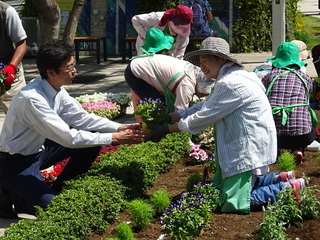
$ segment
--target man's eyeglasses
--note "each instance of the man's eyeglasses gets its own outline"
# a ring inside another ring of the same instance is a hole
[[[65,70],[69,72],[73,70],[74,68],[75,70],[76,63],[74,63],[69,66],[65,68],[59,68]]]

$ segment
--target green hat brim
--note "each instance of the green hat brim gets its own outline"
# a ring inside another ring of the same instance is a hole
[[[167,50],[171,49],[172,45],[173,45],[174,39],[172,36],[167,36],[165,35],[163,40],[160,45],[152,47],[153,46],[149,46],[150,44],[146,42],[143,46],[140,47],[144,52],[155,53],[159,52],[163,50]]]

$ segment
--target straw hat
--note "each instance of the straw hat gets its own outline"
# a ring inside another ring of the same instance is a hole
[[[140,47],[144,52],[152,53],[156,53],[161,51],[165,49],[167,50],[171,49],[172,45],[173,45],[174,39],[172,36],[167,36],[160,30],[156,28],[152,28],[147,31],[144,45]]]
[[[163,26],[167,25],[178,35],[184,37],[189,37],[191,30],[191,24],[193,24],[193,11],[188,7],[183,5],[179,5],[174,9],[170,9],[165,12],[162,17],[159,23],[159,26]]]
[[[238,61],[239,60],[234,59],[230,53],[230,49],[229,45],[224,39],[216,37],[208,37],[201,43],[200,48],[200,49],[195,51],[189,52],[185,54],[184,59],[189,61],[194,64],[198,66],[200,65],[199,60],[199,55],[212,55],[220,57],[228,60],[229,61],[233,62],[242,67],[244,66]]]
[[[292,65],[297,65],[300,67],[305,66],[308,64],[300,60],[299,54],[299,50],[296,44],[292,42],[283,42],[278,46],[277,51],[275,57],[267,59],[267,61],[272,63],[272,65],[278,68],[283,68]]]

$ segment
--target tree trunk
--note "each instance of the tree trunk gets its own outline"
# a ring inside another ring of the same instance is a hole
[[[58,39],[59,37],[60,26],[61,14],[60,9],[58,5],[55,0],[32,0],[35,5],[37,9],[39,14],[40,32],[40,45],[54,39]]]
[[[63,36],[63,40],[69,44],[73,44],[75,35],[80,17],[81,17],[82,12],[86,2],[86,0],[75,0],[73,6],[73,7],[69,15],[68,22],[67,22]]]

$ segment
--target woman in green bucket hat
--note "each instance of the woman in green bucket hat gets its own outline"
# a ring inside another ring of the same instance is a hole
[[[272,107],[273,115],[277,131],[278,149],[290,149],[293,154],[295,155],[297,163],[301,164],[303,160],[304,150],[315,138],[315,131],[312,125],[317,123],[317,119],[314,112],[309,105],[309,97],[313,87],[313,80],[305,73],[300,69],[308,64],[300,60],[299,55],[299,50],[296,44],[292,42],[283,42],[278,46],[276,54],[274,57],[266,60],[272,63],[272,71],[263,78],[262,77],[262,82],[267,89],[266,93]]]
[[[145,44],[141,48],[145,54],[134,57],[125,70],[125,78],[131,89],[133,106],[135,111],[138,101],[139,100],[145,98],[160,99],[165,102],[170,112],[188,107],[190,101],[191,101],[194,94],[201,96],[205,96],[209,94],[211,88],[214,84],[214,80],[205,80],[204,74],[201,72],[200,68],[186,61],[181,60],[168,55],[160,54],[167,50],[172,46],[173,40],[172,36],[166,36],[160,29],[152,28],[147,32]],[[141,122],[141,117],[136,115],[137,122]]]
[[[172,36],[168,36],[164,34],[161,30],[155,28],[151,28],[147,33],[146,35],[145,44],[139,48],[145,53],[160,53],[164,51],[165,50],[169,50],[172,46],[174,42],[174,38]]]
[[[177,58],[182,60],[186,49],[189,42],[189,35],[190,35],[193,17],[193,12],[188,6],[178,5],[176,8],[170,9],[164,12],[152,12],[148,13],[140,14],[133,16],[131,20],[134,27],[137,33],[137,37],[136,44],[137,55],[143,54],[140,47],[144,45],[147,31],[152,28],[156,28],[164,32],[165,35],[172,36],[175,40],[172,46],[169,51],[169,55]]]

